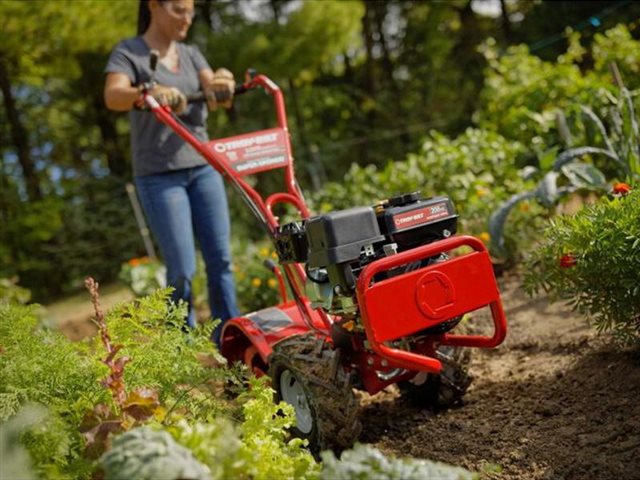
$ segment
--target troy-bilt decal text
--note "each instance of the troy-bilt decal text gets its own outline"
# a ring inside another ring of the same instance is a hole
[[[246,175],[286,166],[288,162],[285,134],[284,129],[277,128],[268,130],[221,139],[209,143],[216,153],[223,155],[235,171],[242,175]]]
[[[397,229],[402,229],[429,222],[433,220],[445,217],[449,215],[447,204],[445,202],[432,205],[419,209],[396,215],[392,218]]]

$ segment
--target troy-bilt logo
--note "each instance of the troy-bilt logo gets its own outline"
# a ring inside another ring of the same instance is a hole
[[[234,150],[246,148],[258,145],[262,145],[275,142],[277,138],[277,132],[265,134],[234,140],[216,143],[214,145],[214,150],[219,153],[224,153],[230,150]]]
[[[393,218],[396,228],[406,228],[425,223],[447,216],[449,213],[446,203],[444,202],[433,205],[394,216]]]

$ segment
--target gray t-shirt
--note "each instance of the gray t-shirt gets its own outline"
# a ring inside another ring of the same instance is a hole
[[[141,176],[177,170],[206,164],[205,160],[189,145],[168,127],[160,123],[150,111],[130,110],[129,115],[134,176]],[[148,81],[152,78],[149,63],[150,49],[141,36],[124,40],[117,45],[112,52],[105,69],[106,73],[125,73],[135,86]],[[178,43],[179,67],[177,71],[172,71],[158,61],[155,79],[159,84],[176,87],[187,96],[200,90],[198,71],[209,69],[209,65],[197,47]],[[208,141],[206,129],[207,109],[205,102],[190,103],[179,118],[201,141]]]

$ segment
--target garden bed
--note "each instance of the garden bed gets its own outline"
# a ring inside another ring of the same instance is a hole
[[[422,458],[439,461],[487,473],[488,478],[528,480],[547,479],[583,479],[636,478],[640,465],[640,402],[640,357],[637,352],[620,351],[608,344],[605,336],[599,337],[581,316],[571,312],[563,303],[552,303],[544,297],[530,298],[522,291],[520,276],[507,275],[500,280],[502,296],[509,325],[509,333],[504,344],[495,350],[478,351],[474,354],[471,371],[475,378],[462,406],[436,414],[414,407],[401,399],[394,386],[373,397],[361,395],[363,430],[360,440],[394,456]],[[78,328],[69,329],[71,322],[64,325],[68,335]]]

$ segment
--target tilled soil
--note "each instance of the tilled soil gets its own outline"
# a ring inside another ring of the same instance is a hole
[[[395,456],[422,458],[444,462],[483,472],[485,478],[529,480],[538,479],[640,479],[640,352],[619,351],[603,337],[599,337],[583,318],[561,303],[551,303],[545,299],[531,299],[522,292],[518,279],[502,279],[501,291],[509,326],[507,340],[498,349],[474,353],[471,369],[474,380],[461,406],[446,411],[434,412],[418,408],[403,400],[393,386],[375,396],[362,398],[364,428],[360,440]]]

